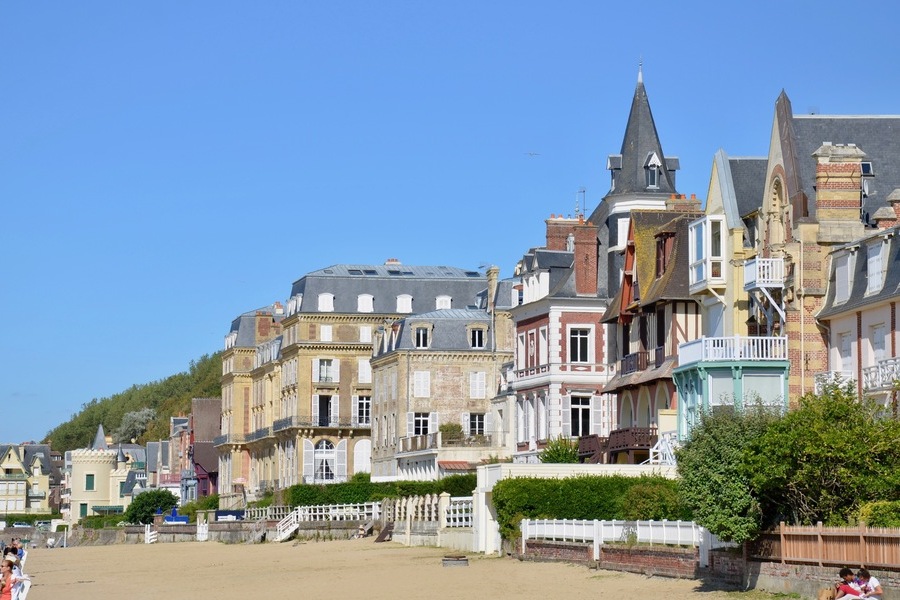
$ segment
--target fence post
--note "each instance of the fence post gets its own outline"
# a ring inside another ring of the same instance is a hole
[[[593,557],[595,561],[600,561],[600,546],[602,538],[603,525],[603,521],[598,521],[594,520],[593,523],[594,532],[593,539]]]
[[[447,528],[447,511],[450,505],[450,493],[444,492],[439,495],[438,504],[438,513],[439,529]]]
[[[868,558],[866,539],[868,531],[868,526],[864,521],[860,521],[858,525],[860,541],[860,563],[861,567],[865,567],[869,563]]]
[[[818,521],[816,527],[817,535],[818,557],[818,566],[821,567],[822,565],[822,558],[824,551],[824,545],[822,531],[823,533],[823,525],[822,521]]]
[[[785,522],[781,521],[779,525],[780,551],[781,564],[785,564],[785,556],[786,552],[785,539]]]
[[[521,534],[521,553],[523,557],[525,554],[526,546],[526,542],[529,532],[529,520],[524,518],[521,522],[520,530]]]

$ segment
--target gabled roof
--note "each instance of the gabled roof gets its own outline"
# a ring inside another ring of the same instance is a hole
[[[193,447],[193,462],[198,465],[207,473],[214,473],[218,472],[218,454],[212,442],[196,442]]]
[[[766,157],[728,157],[728,161],[738,213],[737,217],[743,217],[760,209],[764,198],[767,161]]]
[[[900,115],[794,115],[789,98],[783,90],[776,102],[776,114],[782,128],[781,139],[789,193],[792,200],[795,194],[803,193],[807,215],[815,218],[815,187],[816,161],[812,155],[826,142],[845,145],[854,144],[866,154],[865,161],[872,163],[874,176],[867,179],[868,193],[863,199],[863,220],[871,225],[871,218],[878,209],[887,205],[886,198],[895,189],[900,187]]]

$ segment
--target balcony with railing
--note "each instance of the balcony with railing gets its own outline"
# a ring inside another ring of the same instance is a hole
[[[241,434],[234,434],[230,433],[217,436],[213,439],[213,446],[219,446],[229,444],[240,444],[244,442],[244,436]]]
[[[264,427],[255,430],[247,434],[245,438],[245,442],[249,443],[264,439],[268,437],[272,436],[272,428],[268,427]]]
[[[820,395],[823,391],[825,386],[830,385],[838,385],[850,382],[855,382],[855,378],[852,371],[846,371],[837,370],[833,371],[826,371],[815,375],[815,393]]]
[[[862,369],[863,390],[868,392],[881,391],[888,391],[893,389],[895,381],[900,380],[900,357],[894,357],[879,361],[875,366],[867,367]]]
[[[744,287],[745,291],[749,291],[760,288],[783,288],[785,279],[785,266],[783,258],[755,258],[745,262],[744,267]]]
[[[400,438],[397,453],[437,452],[443,449],[490,448],[492,444],[492,436],[488,434],[466,435],[446,435],[441,432],[409,436]]]
[[[626,452],[629,456],[629,463],[641,462],[644,457],[649,457],[649,451],[656,443],[658,439],[657,427],[628,427],[611,431],[607,443],[607,451],[611,462],[619,462],[614,455]]]
[[[683,367],[694,363],[705,362],[730,361],[734,362],[757,361],[788,361],[787,348],[787,338],[783,337],[743,336],[737,335],[725,337],[705,337],[680,344],[678,350],[678,366]]]

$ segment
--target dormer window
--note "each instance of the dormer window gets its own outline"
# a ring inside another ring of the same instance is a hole
[[[661,161],[656,153],[650,153],[645,162],[646,188],[657,189],[659,186],[659,176],[662,165]]]
[[[866,294],[873,294],[881,291],[884,283],[883,250],[886,245],[880,238],[873,243],[867,246],[867,262],[866,266],[867,282]]]
[[[423,325],[415,326],[414,334],[415,340],[415,347],[419,349],[425,349],[429,347],[429,343],[430,327]]]
[[[473,327],[469,329],[469,335],[470,347],[473,349],[483,349],[485,346],[485,329],[478,327]]]
[[[662,232],[656,236],[656,278],[660,278],[665,272],[672,250],[674,239],[674,234],[670,232]]]

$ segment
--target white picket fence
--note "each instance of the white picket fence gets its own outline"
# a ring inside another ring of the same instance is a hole
[[[691,521],[623,521],[613,520],[607,521],[585,520],[533,520],[523,519],[520,524],[522,551],[524,555],[526,541],[535,540],[593,543],[595,557],[600,555],[600,546],[605,543],[614,542],[633,542],[647,544],[690,546],[699,548],[701,567],[708,566],[709,550],[721,547],[731,547],[735,544],[723,542],[704,528]]]
[[[208,541],[209,537],[209,527],[208,523],[198,523],[196,526],[196,541]]]
[[[158,541],[158,532],[152,529],[152,526],[149,524],[145,524],[145,544],[149,544],[154,543]]]

